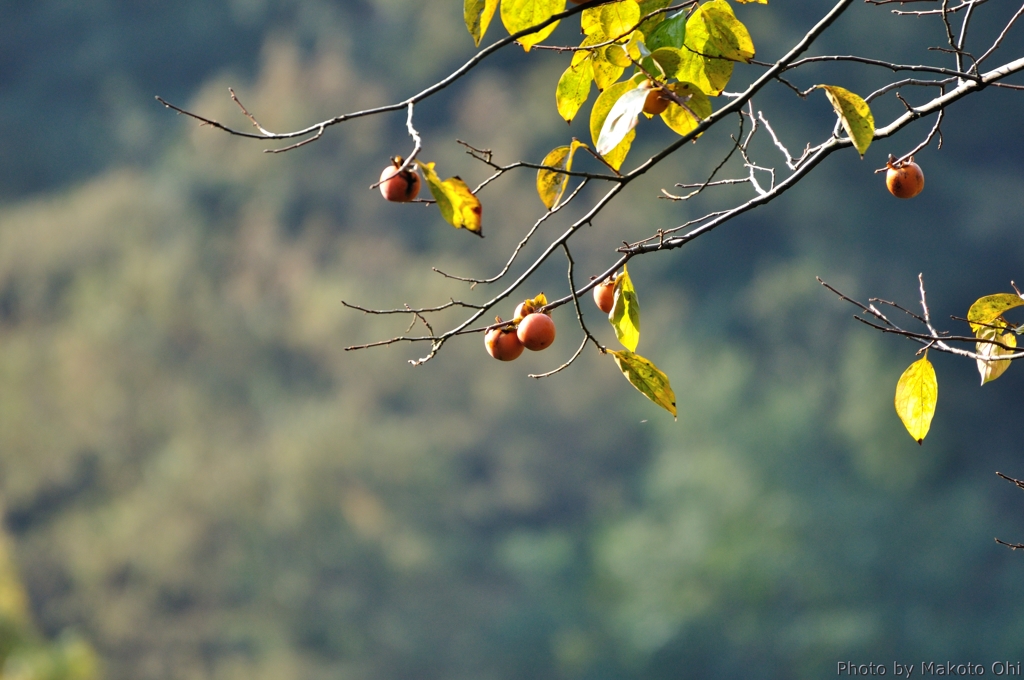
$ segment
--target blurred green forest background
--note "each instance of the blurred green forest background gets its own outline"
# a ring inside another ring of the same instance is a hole
[[[492,275],[541,210],[530,172],[507,177],[483,191],[485,240],[451,229],[432,208],[385,204],[370,186],[390,155],[409,152],[403,114],[346,122],[309,147],[281,155],[179,118],[153,102],[154,94],[245,128],[226,92],[229,85],[270,130],[301,126],[341,112],[396,101],[448,72],[474,52],[456,0],[228,0],[3,2],[0,26],[0,503],[6,547],[0,557],[0,651],[7,678],[469,680],[543,679],[820,678],[838,662],[1015,661],[1024,656],[1024,559],[992,541],[1024,539],[1024,496],[992,472],[1023,476],[1020,367],[981,389],[973,363],[935,356],[941,391],[935,425],[923,448],[907,437],[892,408],[895,382],[918,346],[868,330],[813,280],[817,274],[860,298],[876,295],[915,304],[917,272],[924,272],[935,319],[964,314],[973,300],[1023,277],[1021,93],[988,90],[949,109],[942,148],[918,154],[929,184],[913,202],[892,199],[874,169],[918,143],[930,120],[874,145],[863,162],[851,150],[832,157],[795,190],[682,250],[635,260],[630,269],[645,312],[642,351],[669,374],[679,399],[678,423],[634,392],[607,358],[589,350],[570,371],[539,382],[525,377],[564,362],[578,342],[565,307],[555,347],[506,366],[487,357],[477,336],[451,343],[433,362],[412,369],[419,345],[346,353],[343,346],[397,335],[406,322],[347,311],[339,300],[386,307],[488,298],[429,271]],[[551,147],[587,135],[585,115],[568,129],[555,112],[553,90],[568,57],[512,49],[416,109],[427,160],[473,185],[487,175],[454,141],[495,149],[499,161],[540,160]],[[692,207],[656,200],[658,188],[702,180],[729,140],[707,136],[615,201],[577,245],[577,278],[604,270],[618,241],[681,223],[750,189],[725,190]],[[814,50],[917,62],[945,38],[938,20],[895,19],[886,9],[857,3]],[[737,7],[764,60],[775,59],[825,11],[817,0]],[[835,118],[823,96],[802,102],[780,85],[755,99],[793,150],[828,136]],[[796,76],[802,88],[826,80],[864,94],[893,77],[887,71],[831,66]],[[991,2],[977,11],[974,48],[991,39],[1015,8]],[[564,291],[564,262],[556,257],[525,296]],[[628,165],[672,133],[645,123]],[[875,107],[880,121],[902,110],[890,96]],[[578,27],[562,26],[551,41],[576,44]],[[756,161],[781,164],[765,139]],[[611,343],[611,331],[590,308],[591,324]],[[541,235],[559,233],[572,216],[562,214]],[[1020,55],[1019,28],[1004,51]]]

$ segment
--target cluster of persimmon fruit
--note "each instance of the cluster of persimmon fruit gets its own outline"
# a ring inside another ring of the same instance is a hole
[[[541,311],[547,298],[539,297],[525,300],[516,307],[513,320],[500,327],[492,329],[485,334],[485,345],[488,352],[493,358],[503,361],[511,361],[516,359],[527,349],[534,351],[544,350],[553,344],[556,332],[555,325],[548,311]],[[502,318],[496,317],[496,323],[502,323]]]
[[[542,311],[547,299],[542,294],[536,298],[525,300],[516,307],[513,320],[488,331],[485,336],[485,346],[491,357],[503,361],[511,361],[517,359],[525,350],[538,351],[548,348],[554,342],[556,330],[549,311]],[[593,291],[595,303],[602,312],[608,314],[613,310],[616,279],[614,275],[595,287]],[[496,323],[503,323],[501,317],[496,317]]]

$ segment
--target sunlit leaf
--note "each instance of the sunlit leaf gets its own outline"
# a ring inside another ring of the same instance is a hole
[[[624,68],[614,65],[605,58],[603,51],[598,51],[595,55],[593,62],[594,81],[599,90],[604,91],[615,83],[624,72]]]
[[[674,83],[668,87],[681,99],[685,101],[685,107],[681,106],[674,102],[670,102],[668,108],[660,114],[663,120],[668,127],[681,136],[688,134],[698,125],[701,120],[710,116],[712,112],[712,105],[707,96],[695,86],[689,83]]]
[[[423,175],[443,217],[448,223],[457,228],[464,228],[477,235],[482,237],[482,207],[478,199],[470,190],[463,180],[457,176],[441,181],[434,169],[435,164],[416,161]]]
[[[840,118],[843,127],[853,142],[862,158],[873,139],[875,130],[874,121],[869,105],[858,95],[838,86],[818,85],[817,87],[824,90],[826,95]]]
[[[895,400],[895,407],[898,414],[910,435],[920,444],[928,433],[937,403],[937,381],[934,369],[926,355],[909,366],[900,378],[896,389]]]
[[[728,60],[713,58],[707,58],[684,48],[681,52],[682,60],[675,76],[681,81],[693,83],[709,96],[718,96],[724,90],[731,78],[734,68],[734,63]]]
[[[615,351],[609,350],[619,368],[632,385],[653,402],[665,409],[676,418],[677,410],[675,396],[667,376],[650,361],[628,350]]]
[[[686,35],[687,15],[686,9],[674,14],[660,23],[648,36],[645,42],[648,48],[653,51],[663,47],[682,48],[684,44]]]
[[[971,323],[972,330],[976,333],[987,324],[991,324],[1005,312],[1013,308],[1024,305],[1024,299],[1015,294],[1005,293],[991,295],[983,297],[974,302],[968,312],[967,318]]]
[[[593,8],[598,12],[598,20],[602,33],[606,40],[613,40],[624,37],[635,29],[640,20],[640,7],[635,0],[622,0],[618,2],[613,2]]]
[[[637,296],[628,273],[628,269],[624,266],[623,272],[616,278],[613,307],[609,315],[609,320],[614,329],[619,342],[630,351],[635,351],[638,345],[640,334],[640,310]]]
[[[649,90],[634,88],[626,91],[618,98],[608,113],[595,146],[598,154],[605,155],[617,147],[622,141],[634,128],[643,109]]]
[[[632,63],[630,56],[624,44],[613,44],[607,46],[601,50],[605,60],[616,66],[624,68],[629,67]]]
[[[756,3],[759,4],[768,4],[768,0],[735,0],[738,2],[742,4]]]
[[[696,14],[700,14],[708,33],[708,42],[704,48],[712,47],[717,54],[727,59],[746,63],[756,54],[750,34],[745,25],[736,18],[731,7],[726,0],[711,0],[700,7]]]
[[[1002,375],[1010,365],[1011,361],[1006,359],[1002,360],[989,361],[978,359],[977,366],[981,379],[981,385],[996,379]],[[978,327],[976,335],[979,339],[994,340],[1010,347],[1016,347],[1016,338],[1012,332],[1002,333],[998,329],[987,326]],[[979,342],[976,346],[976,353],[984,357],[993,358],[1013,353],[1013,351],[987,342]],[[1001,330],[1009,330],[1008,325],[1003,322]]]
[[[556,87],[556,105],[559,115],[568,122],[572,120],[589,97],[592,82],[594,78],[593,63],[589,52],[577,52],[578,55],[585,55],[577,62],[576,58],[561,76]]]
[[[605,122],[612,108],[620,97],[628,91],[635,90],[637,86],[636,82],[626,80],[610,86],[597,98],[591,111],[590,124],[590,131],[595,145],[601,134]],[[606,162],[617,170],[624,160],[635,136],[635,131],[630,130],[619,144],[607,154],[602,154]]]
[[[537,185],[538,193],[543,203],[549,210],[559,201],[565,190],[570,175],[551,170],[540,169],[537,176]],[[541,164],[566,170],[571,170],[573,155],[577,149],[586,145],[573,138],[571,145],[557,147],[547,154]]]
[[[501,19],[509,33],[513,34],[539,24],[565,9],[565,0],[502,0],[501,5]],[[554,31],[559,22],[555,21],[537,32],[524,36],[518,40],[528,52],[530,47],[544,40]]]
[[[464,15],[467,28],[474,40],[476,46],[478,47],[498,6],[498,0],[464,0]]]

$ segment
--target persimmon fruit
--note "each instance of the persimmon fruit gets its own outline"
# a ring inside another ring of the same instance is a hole
[[[662,113],[669,107],[670,99],[666,97],[662,88],[655,85],[652,81],[649,80],[645,83],[650,90],[645,100],[643,112],[650,115],[657,115]]]
[[[532,351],[539,351],[545,349],[551,345],[555,338],[555,324],[548,314],[540,313],[530,313],[518,324],[517,335],[521,344]]]
[[[410,202],[418,196],[421,184],[419,175],[413,170],[408,169],[398,172],[404,160],[400,157],[392,157],[392,163],[381,172],[379,189],[385,199],[392,202]]]
[[[891,157],[887,163],[886,184],[889,191],[897,198],[906,199],[912,198],[920,194],[924,187],[924,177],[921,168],[911,159],[895,166]]]
[[[603,312],[607,314],[611,312],[614,304],[615,278],[612,277],[601,283],[593,289],[593,294],[596,305]]]
[[[487,351],[492,357],[501,361],[512,361],[519,357],[524,351],[524,347],[518,337],[516,329],[509,327],[492,329],[485,334],[485,344]]]

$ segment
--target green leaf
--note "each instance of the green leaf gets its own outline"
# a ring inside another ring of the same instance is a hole
[[[502,0],[501,5],[501,19],[509,33],[513,34],[539,24],[565,9],[565,0]],[[553,32],[559,22],[555,21],[537,32],[521,37],[519,41],[527,52],[534,45],[541,42]]]
[[[464,228],[477,235],[482,237],[482,207],[480,202],[461,178],[456,176],[443,181],[440,180],[434,169],[435,163],[425,163],[416,161],[440,210],[443,217],[448,223],[457,228]]]
[[[605,122],[612,108],[619,98],[628,91],[636,89],[637,83],[627,80],[610,86],[602,92],[595,102],[591,111],[590,124],[590,130],[595,146],[601,134]],[[616,147],[606,154],[602,154],[606,162],[617,170],[622,164],[635,137],[635,130],[630,130]]]
[[[667,376],[650,361],[628,350],[617,351],[609,350],[619,368],[632,385],[653,402],[665,409],[676,418],[677,412],[675,396]]]
[[[826,95],[840,118],[843,127],[853,142],[862,158],[873,139],[875,130],[874,121],[869,105],[858,95],[838,86],[820,85],[815,87],[825,90]]]
[[[698,125],[701,120],[710,116],[712,112],[712,105],[707,96],[695,85],[688,83],[675,83],[668,87],[684,101],[687,107],[680,106],[674,102],[670,102],[668,108],[660,114],[663,120],[668,127],[681,136],[688,134]],[[694,115],[701,116],[699,121]]]
[[[577,51],[576,55],[585,55],[578,61],[574,58],[572,63],[561,76],[556,87],[556,106],[560,116],[568,123],[575,117],[579,110],[588,98],[594,76],[593,63],[590,53]]]
[[[991,324],[1005,312],[1013,308],[1024,305],[1024,299],[1015,294],[1004,293],[991,295],[983,297],[974,302],[970,308],[967,317],[972,329],[976,334],[983,328],[983,324]]]
[[[645,42],[648,48],[653,51],[663,47],[682,48],[684,44],[686,35],[687,15],[686,11],[682,10],[663,21],[649,34]]]
[[[609,320],[614,329],[619,342],[630,351],[635,351],[638,345],[640,334],[640,310],[637,296],[628,273],[628,269],[624,266],[623,273],[616,278],[613,307],[609,315]]]
[[[546,169],[540,169],[537,175],[537,187],[539,196],[546,207],[550,210],[560,199],[564,192],[570,175]],[[541,164],[547,166],[556,167],[567,171],[571,170],[573,155],[577,149],[586,145],[573,138],[571,145],[557,147],[547,154]]]
[[[634,88],[626,91],[618,98],[608,114],[602,126],[601,132],[595,146],[598,154],[604,156],[617,147],[627,134],[633,131],[643,110],[649,91],[648,89]]]
[[[478,47],[498,6],[498,0],[464,0],[464,15],[467,28],[474,40],[476,46]]]
[[[999,378],[1010,365],[1011,361],[1006,359],[1002,360],[989,360],[977,359],[977,367],[981,377],[981,385]],[[994,340],[1011,347],[1016,347],[1016,337],[1011,331],[1001,335],[1000,330],[1009,330],[1009,325],[1003,322],[1000,329],[993,328],[989,326],[979,327],[975,335],[980,339]],[[981,356],[991,358],[1011,354],[1013,350],[1008,350],[990,343],[977,343],[976,352]]]
[[[937,381],[934,369],[926,355],[914,363],[902,374],[897,385],[895,397],[895,409],[910,434],[920,445],[928,432],[937,405]]]
[[[643,17],[657,10],[665,8],[672,4],[672,0],[639,0],[638,4],[640,12],[640,16]],[[657,26],[661,24],[666,19],[667,13],[661,12],[646,20],[640,25],[639,30],[646,36],[650,36]]]

